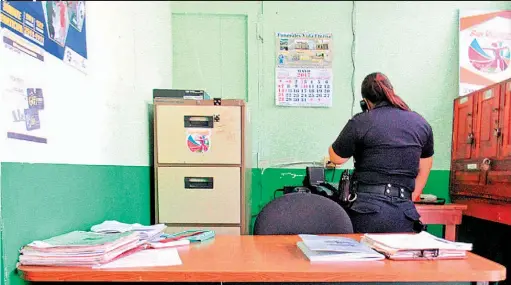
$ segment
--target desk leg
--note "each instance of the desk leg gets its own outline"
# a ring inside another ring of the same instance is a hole
[[[451,241],[456,241],[456,225],[445,225],[445,239]]]

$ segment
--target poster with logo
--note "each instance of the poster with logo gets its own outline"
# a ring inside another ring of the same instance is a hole
[[[193,130],[187,129],[186,132],[186,143],[189,150],[194,153],[205,153],[209,151],[211,146],[211,130]]]
[[[44,87],[47,81],[45,73],[44,50],[36,45],[27,42],[19,36],[8,30],[2,30],[0,35],[3,40],[3,44],[0,48],[1,65],[8,66],[0,71],[0,100],[2,103],[0,107],[0,118],[6,132],[7,142],[20,141],[46,144],[48,134],[46,96]]]
[[[23,41],[17,44],[17,47],[24,50],[26,49],[24,42],[36,45],[48,53],[52,55],[86,74],[87,60],[85,1],[0,1],[1,21],[0,27],[9,31],[21,37]],[[26,52],[29,55],[34,56],[32,53]]]
[[[459,95],[462,96],[496,83],[511,78],[511,69],[509,66],[511,59],[511,10],[494,11],[460,10],[459,17]]]
[[[276,48],[277,52],[276,59],[277,59],[275,72],[276,106],[312,107],[332,107],[333,83],[332,64],[333,54],[332,50],[333,44],[331,33],[277,33]]]

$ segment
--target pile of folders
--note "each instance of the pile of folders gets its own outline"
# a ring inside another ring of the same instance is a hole
[[[97,267],[140,250],[147,248],[147,242],[140,240],[140,235],[136,232],[131,231],[120,233],[101,233],[82,231],[74,231],[42,241],[35,241],[23,247],[20,251],[19,264],[24,265],[55,266],[74,266]]]

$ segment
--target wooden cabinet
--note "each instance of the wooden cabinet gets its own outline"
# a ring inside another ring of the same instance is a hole
[[[245,103],[240,100],[184,100],[172,98],[155,98],[154,107],[154,153],[156,186],[155,201],[156,222],[167,224],[169,232],[195,228],[212,229],[219,233],[236,234],[249,234],[250,210],[248,184],[245,173],[247,169],[245,155],[247,151],[246,144]]]
[[[501,85],[501,94],[503,94],[503,105],[504,109],[501,113],[502,123],[502,148],[501,157],[507,158],[511,158],[511,80]]]
[[[457,203],[462,203],[468,205],[467,215],[492,221],[511,225],[511,79],[490,86],[454,100],[453,136],[452,141],[450,187],[451,199]]]

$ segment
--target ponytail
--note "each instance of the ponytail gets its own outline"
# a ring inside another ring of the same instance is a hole
[[[407,104],[397,95],[395,93],[389,81],[386,77],[386,76],[380,73],[377,73],[375,82],[378,87],[380,88],[387,100],[388,101],[395,107],[399,108],[403,110],[409,111],[411,110]]]

